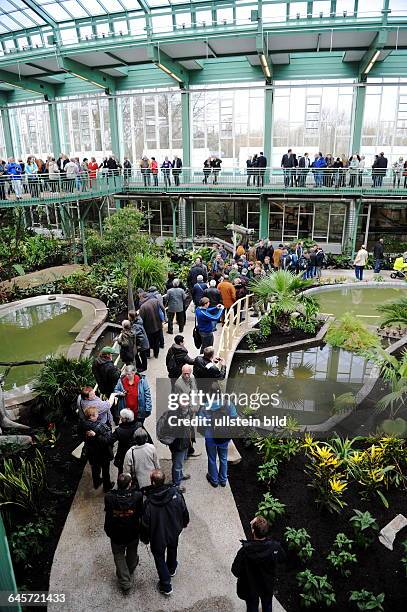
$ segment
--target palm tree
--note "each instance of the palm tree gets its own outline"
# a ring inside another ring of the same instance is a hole
[[[381,327],[396,324],[400,324],[404,327],[407,327],[407,297],[403,297],[398,300],[394,302],[378,306],[377,310],[385,315],[385,320],[382,322]]]
[[[264,305],[269,305],[269,313],[274,324],[282,330],[287,331],[291,330],[290,319],[292,314],[298,312],[306,316],[308,313],[307,306],[312,304],[316,305],[314,298],[306,296],[301,291],[312,284],[312,280],[305,280],[298,275],[295,275],[288,271],[281,270],[251,282],[250,288],[256,297],[258,302]]]

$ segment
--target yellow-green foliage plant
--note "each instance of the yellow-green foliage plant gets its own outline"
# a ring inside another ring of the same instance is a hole
[[[339,319],[332,322],[325,337],[326,342],[331,346],[341,348],[351,352],[359,353],[380,345],[380,341],[378,336],[368,330],[364,324],[351,313],[345,313]]]

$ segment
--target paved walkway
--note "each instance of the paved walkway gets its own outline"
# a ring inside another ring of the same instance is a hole
[[[191,479],[187,481],[185,497],[190,513],[190,524],[180,537],[179,554],[179,570],[173,581],[174,592],[170,598],[165,598],[156,591],[157,577],[154,562],[149,550],[144,544],[139,545],[140,562],[135,575],[135,586],[128,595],[123,596],[117,584],[109,541],[103,530],[104,515],[102,491],[93,491],[89,466],[86,466],[57,548],[52,568],[49,588],[51,592],[67,592],[67,604],[62,608],[71,612],[97,610],[118,610],[138,612],[242,612],[246,606],[236,597],[235,580],[230,571],[231,565],[239,545],[239,541],[244,535],[239,516],[230,487],[213,489],[206,481],[206,457],[202,438],[198,438],[196,449],[202,451],[202,456],[187,460],[186,471],[191,474]],[[165,347],[156,361],[153,357],[149,362],[148,375],[154,400],[156,387],[156,378],[165,375],[165,354],[174,337],[166,335]],[[193,344],[192,333],[195,318],[189,309],[185,332],[186,344],[192,357],[198,353]],[[170,464],[168,448],[157,442],[157,448],[163,469],[169,474]],[[155,438],[155,419],[153,414],[145,424],[151,435]],[[50,605],[48,609],[60,612],[61,606]],[[276,603],[275,612],[283,609]]]
[[[66,264],[64,265],[51,267],[43,270],[37,271],[21,276],[14,277],[11,281],[3,281],[0,285],[3,288],[7,288],[15,285],[22,289],[30,287],[34,287],[59,280],[83,268],[83,266],[79,264]]]

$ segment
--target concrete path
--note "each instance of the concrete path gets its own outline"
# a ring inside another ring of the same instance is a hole
[[[138,612],[241,612],[246,609],[244,603],[237,598],[235,580],[230,571],[231,565],[239,546],[239,541],[244,535],[239,516],[230,487],[213,489],[206,481],[206,458],[203,440],[199,437],[195,448],[203,453],[200,457],[187,459],[186,472],[191,474],[191,479],[187,481],[185,497],[190,513],[190,524],[180,537],[178,573],[173,580],[174,593],[166,599],[156,591],[157,576],[152,556],[146,545],[140,544],[140,563],[135,574],[135,585],[129,595],[123,596],[117,584],[109,541],[103,530],[104,515],[102,491],[93,491],[89,466],[85,470],[59,542],[55,555],[50,578],[50,592],[66,592],[67,602],[62,609],[71,612],[120,610]],[[165,349],[161,351],[158,359],[150,359],[147,373],[154,400],[156,387],[156,378],[166,376],[165,356],[174,336],[165,335]],[[191,357],[199,353],[193,345],[192,334],[194,317],[189,309],[184,335]],[[162,466],[166,474],[170,473],[169,449],[157,442],[157,448]],[[153,414],[145,424],[151,435],[155,438],[155,420]],[[60,612],[61,607],[55,604],[48,607],[50,611]],[[275,612],[284,611],[276,601]]]
[[[59,280],[83,268],[83,266],[79,264],[66,264],[64,265],[51,267],[43,270],[37,271],[21,276],[14,277],[11,281],[3,281],[0,285],[3,288],[10,288],[15,285],[22,289],[30,287],[34,287]]]

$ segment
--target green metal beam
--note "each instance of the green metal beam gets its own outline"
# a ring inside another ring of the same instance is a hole
[[[48,83],[36,80],[32,77],[27,77],[8,72],[4,70],[0,70],[0,81],[8,84],[14,87],[30,91],[33,93],[43,95],[51,98],[55,96],[55,87]]]
[[[270,87],[266,87],[265,91],[264,104],[264,139],[263,144],[264,150],[264,154],[267,159],[267,164],[269,167],[272,166],[272,136],[273,114],[273,91]]]
[[[352,135],[349,154],[357,153],[360,152],[363,121],[366,92],[366,86],[358,86],[354,94],[354,100],[352,112],[353,112],[352,123]]]
[[[170,57],[156,45],[151,45],[148,49],[148,56],[151,61],[175,81],[178,82],[181,87],[188,85],[189,81],[189,72],[181,65]]]
[[[183,158],[183,165],[189,168],[191,165],[191,135],[190,124],[191,120],[190,109],[190,93],[184,91],[181,95],[182,126],[182,136]]]
[[[267,239],[269,232],[269,206],[267,196],[263,195],[260,195],[260,208],[259,231],[259,239]]]
[[[110,129],[112,149],[113,154],[117,157],[121,156],[120,155],[120,142],[118,125],[117,98],[109,98],[108,103],[109,113]]]
[[[58,113],[56,104],[49,104],[48,107],[50,125],[52,148],[53,146],[53,153],[56,160],[61,152],[61,142],[59,130],[58,119]]]
[[[13,141],[10,121],[9,110],[6,108],[1,108],[0,112],[2,121],[4,138],[7,157],[14,157],[15,153]]]
[[[376,61],[381,49],[383,49],[387,42],[388,36],[388,32],[385,30],[381,30],[377,32],[377,33],[372,43],[360,61],[359,66],[359,79],[366,79],[368,74],[374,63]]]
[[[94,69],[77,61],[67,57],[58,56],[58,62],[61,68],[73,75],[94,85],[104,90],[108,93],[116,93],[116,82],[115,78],[108,75],[97,69]]]

